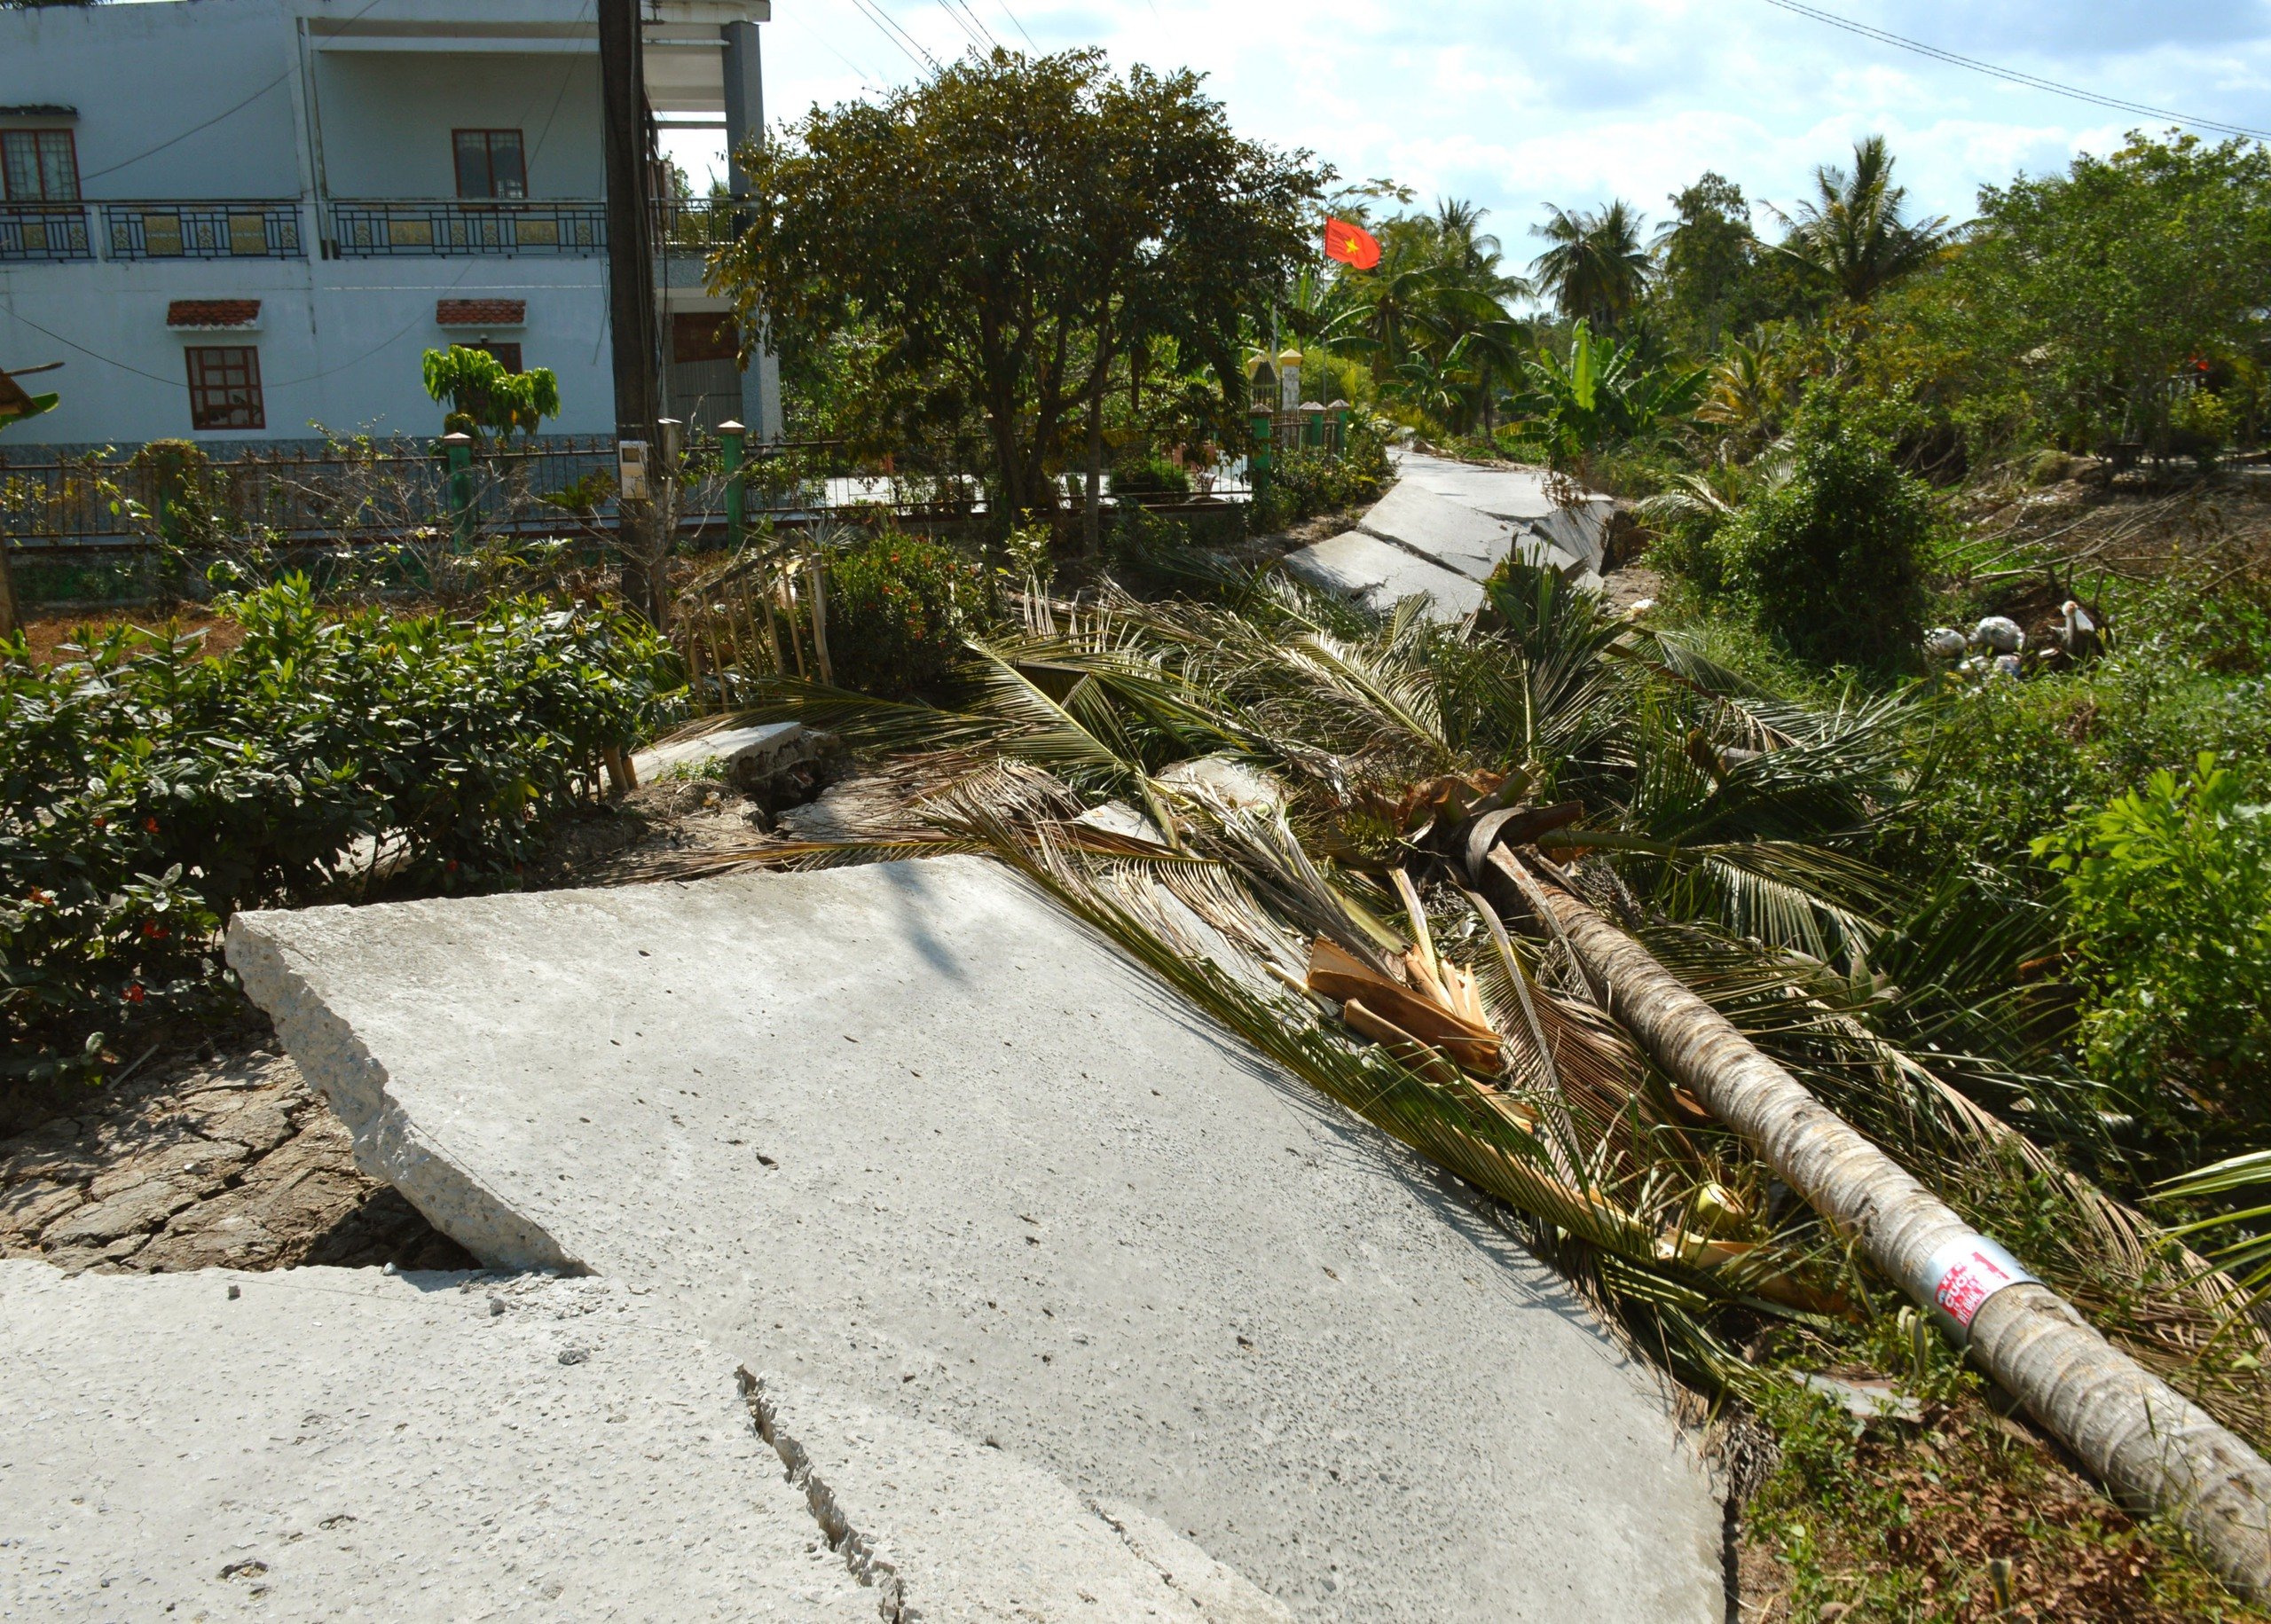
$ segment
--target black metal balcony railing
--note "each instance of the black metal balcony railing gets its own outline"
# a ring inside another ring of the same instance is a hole
[[[100,204],[105,220],[108,257],[113,260],[271,258],[303,258],[300,210],[294,201],[119,202]]]
[[[331,234],[341,257],[595,256],[605,250],[605,208],[600,201],[336,201],[330,205]]]
[[[86,205],[82,203],[0,202],[0,262],[85,261],[95,257]]]

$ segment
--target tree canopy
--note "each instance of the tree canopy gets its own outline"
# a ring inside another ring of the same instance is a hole
[[[1854,144],[1852,169],[1822,164],[1815,172],[1817,197],[1800,202],[1796,216],[1783,216],[1790,232],[1781,249],[1854,303],[1866,302],[1886,286],[1928,264],[1950,238],[1945,216],[1911,222],[1905,214],[1906,188],[1891,184],[1894,160],[1882,135],[1872,135]]]
[[[1167,352],[1214,374],[1227,404],[1243,387],[1239,345],[1246,323],[1261,325],[1308,251],[1308,208],[1327,177],[1308,158],[1238,138],[1197,75],[1135,68],[1115,78],[1099,51],[1034,57],[1002,51],[958,62],[880,102],[815,108],[763,151],[749,153],[753,221],[718,261],[718,283],[738,300],[749,332],[766,326],[785,348],[866,331],[903,382],[900,420],[931,429],[975,422],[1007,513],[1049,508],[1077,414],[1085,411],[1093,457],[1104,399],[1119,367]]]
[[[1551,244],[1532,267],[1540,289],[1551,294],[1562,316],[1611,329],[1637,309],[1647,287],[1649,257],[1640,240],[1646,219],[1621,199],[1597,212],[1572,211],[1552,205],[1549,216],[1533,232]]]
[[[2011,388],[2026,395],[2042,428],[2083,448],[2100,436],[2157,444],[2165,434],[2180,373],[2259,373],[2271,300],[2271,158],[2259,145],[2236,140],[2212,145],[2181,135],[2165,142],[2134,137],[2111,157],[2078,156],[2064,174],[2021,178],[1982,192],[1979,218],[1950,270],[1948,294],[1955,314]]]

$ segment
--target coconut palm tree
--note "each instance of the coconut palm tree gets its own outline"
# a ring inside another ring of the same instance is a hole
[[[1550,217],[1532,232],[1552,244],[1532,264],[1538,289],[1551,295],[1563,317],[1585,320],[1609,330],[1638,307],[1646,290],[1651,261],[1642,239],[1646,219],[1621,199],[1597,212],[1572,211],[1550,204]]]
[[[1882,136],[1874,134],[1855,144],[1851,171],[1827,164],[1816,169],[1817,196],[1800,204],[1795,217],[1774,210],[1789,232],[1778,248],[1835,286],[1849,302],[1864,304],[1887,286],[1929,263],[1948,242],[1952,234],[1945,216],[1912,222],[1905,217],[1906,189],[1890,182],[1895,161]]]
[[[1646,1349],[1694,1383],[1754,1394],[1770,1377],[1734,1351],[1761,1315],[1861,1319],[1891,1311],[1878,1285],[1929,1293],[1927,1264],[2023,1187],[2056,1192],[2059,1233],[2027,1261],[2141,1356],[2174,1371],[2198,1357],[2233,1287],[1992,1113],[1989,1102],[2023,1094],[2080,1132],[2103,1132],[2088,1081],[2062,1065],[2007,966],[2056,940],[2056,922],[1994,895],[1967,870],[1919,889],[1871,866],[1872,831],[1903,790],[1910,694],[1816,710],[1762,692],[1545,572],[1508,563],[1487,587],[1484,611],[1446,626],[1412,600],[1379,616],[1307,592],[1277,572],[1211,581],[1217,602],[1143,602],[1111,589],[1080,605],[1029,600],[1023,627],[978,640],[945,703],[890,702],[776,677],[753,679],[751,721],[799,719],[889,765],[892,809],[840,841],[669,858],[656,875],[978,851],[1009,864],[1258,1053],[1530,1220],[1532,1243],[1585,1282]],[[2247,1507],[2271,1498],[2271,1468],[2035,1285],[1992,1296],[1972,1322],[1975,1356],[2119,1491],[2180,1513],[2229,1573],[2271,1583],[2271,1556]],[[2200,1383],[2202,1402],[2243,1416],[2264,1385]],[[2231,1329],[2258,1361],[2271,1341],[2251,1320]],[[1804,1204],[1769,1199],[1778,1180]]]

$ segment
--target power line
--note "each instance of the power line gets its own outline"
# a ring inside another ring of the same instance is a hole
[[[1027,43],[1036,51],[1040,49],[1037,43],[1018,18],[1010,9],[1006,0],[995,0],[997,4],[1011,23],[1026,40]]]
[[[2231,124],[2118,98],[1965,56],[1847,19],[1796,0],[1764,0],[1769,5],[1864,37],[2009,82],[2112,109],[2228,135],[2271,141],[2271,131]]]
[[[232,106],[198,124],[126,159],[80,176],[81,183],[100,177],[138,162],[237,114],[287,82],[295,69],[288,68]],[[342,35],[376,5],[380,0],[366,0],[366,4],[349,18],[339,32]]]
[[[950,0],[939,0],[939,8],[946,12],[956,28],[968,38],[972,47],[983,51],[984,43],[971,27],[962,13],[955,10]]]
[[[864,87],[874,89],[882,76],[873,74],[853,60],[831,41],[821,34],[792,8],[788,15],[807,31],[851,71]]]
[[[986,40],[982,43],[1002,51],[1002,41],[995,39],[992,29],[986,27],[986,18],[982,18],[970,5],[970,0],[953,0],[963,11],[963,16],[968,16]]]
[[[939,71],[940,66],[923,46],[887,14],[875,0],[853,0],[854,4],[883,31],[887,38],[905,54],[920,73],[927,67],[931,73]]]

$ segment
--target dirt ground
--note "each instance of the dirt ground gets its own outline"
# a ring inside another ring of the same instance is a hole
[[[181,1272],[212,1267],[263,1270],[310,1264],[458,1269],[476,1267],[468,1253],[435,1229],[394,1190],[356,1168],[346,1128],[270,1039],[255,1037],[207,1059],[186,1054],[89,1095],[82,1110],[0,1143],[0,1257],[39,1256],[69,1272]]]
[[[156,1033],[157,1047],[106,1087],[83,1095],[67,1111],[0,1143],[0,1257],[39,1256],[69,1272],[177,1272],[213,1267],[255,1270],[317,1265],[470,1269],[477,1262],[389,1188],[356,1167],[347,1127],[304,1080],[258,1012],[247,1007],[229,1028]],[[539,883],[548,887],[632,882],[646,857],[727,851],[766,838],[767,820],[748,798],[725,784],[679,781],[642,787],[570,828]]]

